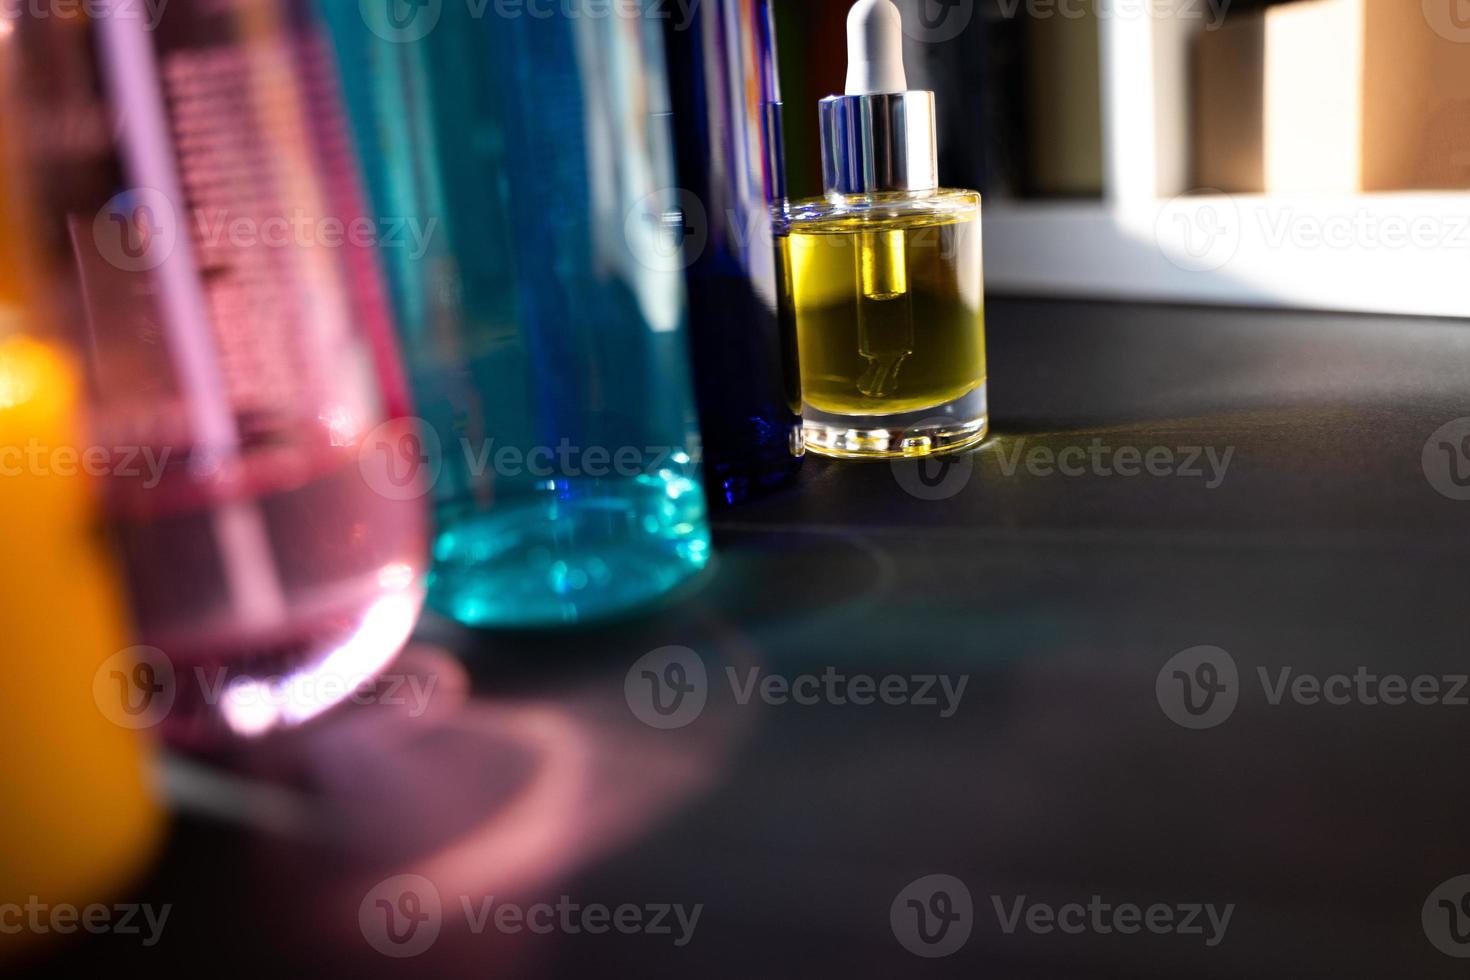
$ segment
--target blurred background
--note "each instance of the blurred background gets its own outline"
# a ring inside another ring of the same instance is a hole
[[[941,172],[951,185],[979,188],[986,196],[987,287],[999,294],[1089,296],[1451,316],[1470,315],[1456,272],[1470,249],[1470,120],[1470,28],[1461,4],[1361,0],[903,0],[911,85],[938,91]],[[838,0],[778,4],[793,194],[821,192],[814,108],[817,98],[841,90],[846,55],[835,34],[847,5]]]

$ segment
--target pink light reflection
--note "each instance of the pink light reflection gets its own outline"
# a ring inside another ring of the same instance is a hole
[[[545,879],[548,871],[566,859],[591,832],[589,814],[595,812],[586,799],[593,754],[587,730],[561,711],[549,707],[535,706],[520,708],[471,709],[462,712],[454,724],[467,728],[512,727],[536,756],[536,774],[509,805],[447,847],[419,863],[416,870],[448,893],[467,894],[483,889],[493,880],[496,889],[513,890]]]
[[[421,590],[414,588],[412,571],[405,577],[399,563],[385,567],[378,576],[381,587],[396,589],[371,603],[354,632],[308,673],[286,677],[238,677],[224,691],[219,713],[234,732],[246,737],[255,737],[282,726],[296,726],[316,717],[372,682],[373,678],[394,659],[412,633],[423,599]]]

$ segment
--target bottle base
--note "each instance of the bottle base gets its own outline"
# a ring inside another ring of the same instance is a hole
[[[704,475],[709,500],[713,508],[731,507],[753,500],[791,485],[797,478],[805,451],[802,426],[798,423],[791,425],[787,437],[774,446],[763,447],[761,451],[748,453],[733,462],[706,456]]]
[[[702,490],[695,481],[638,477],[621,486],[606,479],[558,481],[557,489],[517,503],[499,503],[493,510],[449,522],[435,543],[435,565],[430,577],[429,606],[466,626],[516,629],[570,625],[613,617],[660,598],[706,566],[710,552]]]
[[[867,458],[878,459],[911,458],[957,453],[978,446],[988,434],[988,410],[987,385],[983,383],[970,392],[947,403],[919,410],[888,415],[839,415],[807,406],[803,425],[806,448],[815,454],[837,458]]]
[[[303,725],[369,687],[394,660],[411,635],[424,601],[421,575],[413,564],[393,563],[354,582],[328,590],[339,594],[336,600],[303,607],[292,620],[259,634],[241,630],[237,624],[218,633],[144,638],[168,667],[161,673],[157,663],[150,664],[148,677],[167,677],[167,683],[155,690],[166,693],[161,731],[169,745],[192,752],[224,751],[240,741]]]

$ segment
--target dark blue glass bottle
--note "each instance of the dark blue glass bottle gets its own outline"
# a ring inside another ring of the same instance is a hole
[[[773,208],[784,204],[785,188],[779,84],[769,0],[702,0],[682,18],[668,18],[664,30],[671,90],[677,166],[684,214],[682,232],[690,310],[695,383],[703,442],[706,487],[713,502],[735,504],[793,480],[801,461],[800,395],[794,334],[780,319],[778,267],[773,236]]]

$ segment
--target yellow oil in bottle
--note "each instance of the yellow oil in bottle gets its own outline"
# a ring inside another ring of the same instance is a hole
[[[946,406],[983,386],[986,379],[978,197],[973,207],[940,208],[897,215],[835,213],[795,222],[780,242],[798,346],[803,397],[806,407],[831,416],[892,416]]]

